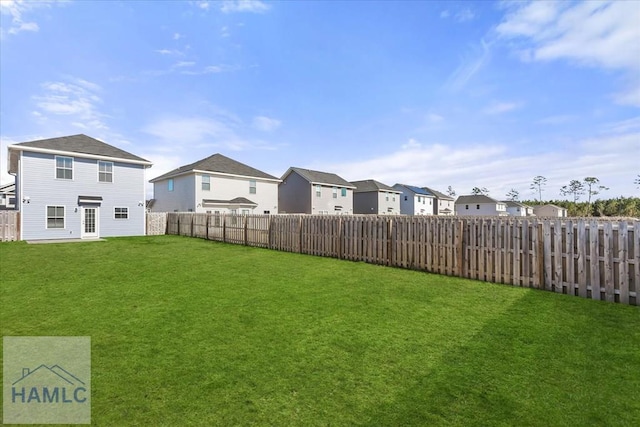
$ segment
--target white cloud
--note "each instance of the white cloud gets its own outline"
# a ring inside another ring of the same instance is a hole
[[[153,51],[162,55],[184,55],[184,53],[178,50],[172,49],[159,49]]]
[[[82,79],[70,78],[68,82],[47,82],[42,85],[43,93],[32,97],[38,108],[34,113],[41,123],[57,116],[69,116],[71,125],[84,129],[103,130],[109,129],[103,120],[104,115],[98,111],[98,105],[103,102],[98,94],[101,90],[99,85]]]
[[[268,132],[273,131],[277,129],[281,126],[281,121],[276,119],[271,118],[264,116],[256,116],[253,120],[253,127],[261,131]]]
[[[224,13],[246,12],[251,13],[263,13],[269,10],[271,6],[260,0],[224,0],[220,9]]]
[[[185,37],[185,36],[177,32],[173,34],[173,38],[174,40],[178,40]]]
[[[629,196],[637,193],[633,185],[633,179],[638,172],[637,157],[629,154],[640,153],[640,132],[610,133],[578,142],[570,147],[558,149],[541,154],[520,154],[508,144],[494,143],[458,145],[454,147],[436,143],[427,144],[411,139],[398,150],[368,159],[341,163],[326,163],[310,165],[317,169],[334,172],[348,180],[375,179],[390,185],[400,182],[443,190],[452,185],[459,195],[469,193],[473,187],[487,187],[492,197],[501,198],[512,188],[519,190],[522,198],[533,198],[528,186],[534,176],[542,175],[548,178],[548,184],[543,195],[546,199],[560,199],[559,189],[573,179],[582,179],[587,176],[595,176],[611,189],[610,193],[612,197],[623,195]]]
[[[431,123],[433,124],[442,122],[443,120],[444,122],[444,117],[438,114],[433,113],[429,113],[427,116],[427,120]]]
[[[512,102],[496,102],[486,107],[483,111],[486,114],[492,115],[496,115],[506,113],[514,110],[520,108],[521,104]]]
[[[22,0],[2,0],[0,3],[0,14],[11,16],[11,23],[8,29],[3,28],[1,29],[3,39],[8,34],[16,34],[23,31],[38,31],[40,26],[35,22],[25,22],[23,15],[34,8],[38,6],[35,2],[29,2]]]
[[[557,115],[546,117],[537,121],[538,124],[558,125],[568,123],[575,120],[579,117],[575,115],[566,114],[564,115]]]
[[[479,47],[475,47],[472,52],[465,55],[462,59],[461,64],[449,77],[445,86],[454,91],[457,91],[465,87],[475,74],[481,70],[489,61],[491,57],[491,43],[482,39]]]
[[[197,62],[189,61],[179,61],[173,65],[173,68],[178,68],[191,67],[197,64],[195,63]]]
[[[475,15],[470,9],[466,8],[458,12],[455,16],[456,21],[460,23],[467,22],[473,20],[475,17]]]
[[[450,12],[447,10],[443,10],[440,14],[440,18],[448,18],[450,16]]]
[[[623,91],[614,95],[614,99],[617,103],[640,106],[640,58],[640,1],[606,1],[573,3],[565,2],[544,2],[537,1],[526,3],[512,3],[510,9],[502,23],[495,28],[500,36],[521,42],[518,48],[521,59],[531,61],[569,60],[579,65],[621,71],[630,76],[631,81]]]
[[[197,2],[196,3],[197,7],[204,10],[209,10],[210,5],[208,1],[199,1]]]

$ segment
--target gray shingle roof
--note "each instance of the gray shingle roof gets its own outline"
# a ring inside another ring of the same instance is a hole
[[[446,200],[451,200],[451,201],[455,200],[454,197],[452,197],[450,196],[435,190],[429,187],[422,187],[426,190],[433,194],[437,199]]]
[[[459,196],[455,203],[456,204],[474,204],[489,203],[493,204],[498,203],[502,203],[497,200],[485,195],[462,195],[464,196]]]
[[[435,197],[429,191],[424,188],[422,188],[415,186],[404,184],[397,183],[394,187],[400,186],[416,194],[432,197]]]
[[[504,201],[501,203],[503,203],[508,207],[515,207],[530,208],[530,206],[522,204],[522,203],[515,201]]]
[[[101,156],[119,159],[150,163],[149,161],[140,157],[98,140],[83,134],[74,135],[33,141],[14,144],[19,147],[30,147],[58,151]]]
[[[312,183],[333,185],[343,187],[351,188],[355,188],[355,186],[349,182],[334,173],[330,173],[305,169],[296,167],[292,167],[283,175],[283,179],[290,171],[294,171],[306,180]]]
[[[153,179],[149,182],[155,182],[185,173],[197,170],[250,177],[278,180],[278,178],[242,163],[217,153],[208,157],[186,165],[177,168]]]
[[[359,181],[354,181],[350,183],[355,186],[354,192],[370,192],[385,191],[397,193],[401,193],[401,192],[393,188],[378,181],[374,180],[363,180]]]

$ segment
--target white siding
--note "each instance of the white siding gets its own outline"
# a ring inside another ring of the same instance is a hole
[[[484,203],[476,204],[470,203],[468,204],[456,204],[455,206],[457,215],[477,216],[492,215],[507,215],[506,205],[503,203]]]
[[[278,214],[278,182],[265,180],[258,178],[248,178],[219,176],[211,174],[205,174],[210,176],[210,191],[202,190],[202,174],[198,173],[195,178],[195,212],[205,212],[213,209],[210,207],[205,208],[197,206],[204,199],[229,200],[239,197],[245,198],[257,204],[251,213],[254,214],[263,214],[266,210],[271,214]],[[254,194],[250,193],[250,181],[255,179],[256,185],[256,191]]]
[[[400,200],[403,195],[395,193],[380,191],[378,194],[378,214],[383,215],[396,215],[400,214]]]
[[[81,210],[78,201],[78,196],[98,196],[103,198],[99,208],[99,237],[141,235],[145,234],[145,190],[145,166],[115,162],[113,168],[113,183],[98,182],[98,161],[94,159],[84,159],[80,157],[73,157],[73,180],[57,179],[54,156],[50,154],[34,153],[23,151],[20,159],[19,172],[22,198],[29,197],[29,203],[19,203],[22,214],[22,240],[35,239],[81,238]],[[65,229],[46,229],[46,212],[47,206],[65,206]],[[128,207],[129,219],[114,219],[114,207]]]

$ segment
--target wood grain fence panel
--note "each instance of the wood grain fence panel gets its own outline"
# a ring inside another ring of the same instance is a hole
[[[552,242],[551,221],[546,219],[543,224],[544,253],[544,288],[549,291],[553,291],[553,281],[552,248]]]
[[[570,219],[565,222],[565,251],[566,255],[565,266],[565,281],[567,285],[567,293],[571,295],[575,295],[576,282],[575,273],[575,256],[574,251],[575,247],[574,236],[574,222]]]
[[[597,221],[591,220],[589,223],[589,246],[590,250],[589,255],[591,294],[592,299],[601,300],[601,295],[600,271],[599,266],[599,252],[598,248],[599,244],[599,233]]]
[[[617,251],[618,264],[619,302],[623,304],[629,304],[630,297],[629,292],[629,264],[627,261],[629,257],[629,239],[630,239],[627,221],[620,221],[618,225],[618,253]]]
[[[604,249],[603,254],[604,260],[603,264],[604,268],[604,276],[605,300],[611,302],[615,302],[615,285],[613,280],[614,276],[613,245],[613,241],[614,235],[613,230],[613,226],[611,222],[605,222],[603,225],[603,229]]]
[[[554,220],[553,223],[553,269],[554,271],[553,276],[554,290],[558,293],[563,293],[563,275],[562,277],[563,269],[563,252],[562,248],[563,228],[561,220]]]
[[[588,267],[587,260],[588,256],[587,223],[582,218],[577,223],[577,238],[576,242],[577,262],[578,290],[578,295],[584,298],[588,297]]]

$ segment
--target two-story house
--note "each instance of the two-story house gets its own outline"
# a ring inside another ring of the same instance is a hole
[[[356,187],[353,191],[353,208],[355,214],[400,215],[400,200],[401,192],[375,180],[363,180],[361,181],[354,181],[350,183]]]
[[[533,207],[526,205],[516,201],[502,201],[506,205],[507,213],[511,216],[519,216],[523,217],[530,216],[534,216],[534,212]]]
[[[445,194],[428,187],[421,187],[430,193],[435,197],[434,209],[433,213],[436,215],[452,216],[455,212],[455,208],[454,204],[455,202],[455,198]]]
[[[75,135],[20,143],[8,146],[8,171],[15,176],[17,208],[20,212],[20,239],[25,240],[93,238],[116,236],[145,235],[145,170],[153,164],[140,157],[85,135]]]
[[[182,166],[151,180],[154,190],[154,198],[150,209],[155,212],[188,212],[230,214],[274,214],[278,212],[278,189],[279,179],[269,174],[218,153],[190,164]]]
[[[279,199],[280,213],[332,214],[353,214],[353,192],[356,187],[349,182],[335,174],[294,167],[290,167],[282,177],[282,181],[279,186]]]
[[[462,195],[464,196],[459,196],[455,203],[455,209],[456,215],[465,216],[491,216],[495,215],[502,216],[508,216],[507,208],[505,203],[494,199],[485,195]]]
[[[403,184],[396,184],[392,187],[401,192],[400,210],[401,214],[410,215],[434,215],[434,204],[436,201],[434,195],[424,188]]]

